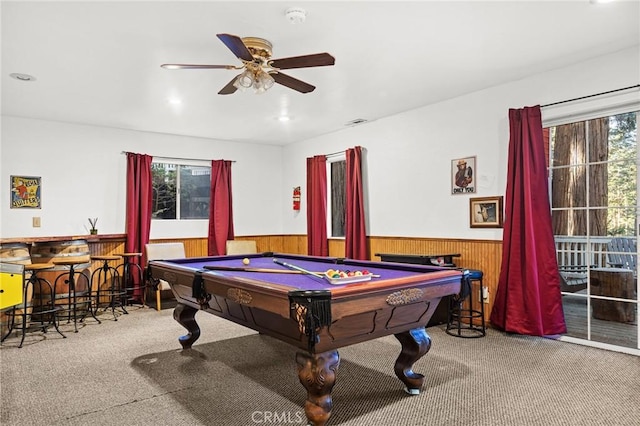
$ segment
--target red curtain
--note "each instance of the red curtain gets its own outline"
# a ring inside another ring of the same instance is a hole
[[[211,168],[210,206],[209,211],[208,256],[218,255],[222,255],[226,253],[226,241],[234,238],[233,220],[232,197],[231,168],[232,162],[225,160],[213,160]]]
[[[126,228],[127,237],[125,246],[128,253],[143,253],[140,266],[144,268],[146,261],[144,247],[149,241],[152,212],[152,176],[151,167],[152,157],[144,154],[127,153]],[[133,299],[142,300],[142,291],[138,277],[134,273],[134,286]],[[133,263],[138,263],[139,259],[135,257],[129,260]]]
[[[566,332],[560,289],[560,285],[551,220],[548,187],[548,176],[545,159],[540,106],[509,110],[510,134],[507,177],[501,270],[494,304],[490,319],[494,326],[508,332],[536,336],[560,334]]]
[[[363,182],[361,166],[362,150],[359,145],[353,148],[346,150],[346,216],[345,242],[345,256],[349,258],[363,260],[368,260],[364,206]]]
[[[324,256],[328,256],[327,219],[327,186],[326,163],[326,156],[322,155],[307,158],[307,228],[308,250],[308,255]]]

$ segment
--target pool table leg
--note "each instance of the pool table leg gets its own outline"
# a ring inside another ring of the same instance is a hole
[[[401,352],[396,361],[394,369],[396,375],[406,386],[405,391],[412,395],[416,395],[420,393],[420,389],[424,380],[423,374],[416,373],[412,370],[413,364],[429,351],[431,344],[431,339],[424,328],[418,328],[394,335],[400,342],[402,346]]]
[[[332,407],[332,401],[331,392],[335,383],[337,370],[340,362],[340,358],[337,350],[331,351],[319,354],[313,354],[297,352],[296,357],[296,362],[298,366],[298,375],[301,383],[307,391],[307,398],[305,402],[305,411],[307,418],[312,425],[317,426],[321,426],[325,425],[329,418]]]
[[[184,349],[189,349],[200,336],[200,329],[195,319],[195,315],[198,311],[198,310],[190,306],[178,303],[173,313],[173,318],[187,330],[189,334],[179,337],[179,341],[183,348]]]

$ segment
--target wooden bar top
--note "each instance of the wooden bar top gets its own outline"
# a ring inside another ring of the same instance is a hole
[[[67,241],[76,240],[85,240],[90,243],[95,242],[119,240],[126,240],[126,234],[98,234],[94,235],[86,235],[64,236],[32,237],[0,238],[0,244],[17,243],[28,243],[26,244],[45,242]]]

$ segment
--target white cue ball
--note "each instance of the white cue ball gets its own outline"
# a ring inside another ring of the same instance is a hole
[[[242,262],[244,265],[248,265],[250,264],[250,260],[248,258],[244,258],[242,261]]]

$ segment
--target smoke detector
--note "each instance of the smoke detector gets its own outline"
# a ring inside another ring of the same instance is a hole
[[[285,11],[285,15],[288,21],[294,24],[300,24],[305,22],[306,16],[306,12],[304,9],[297,7],[291,7]]]

